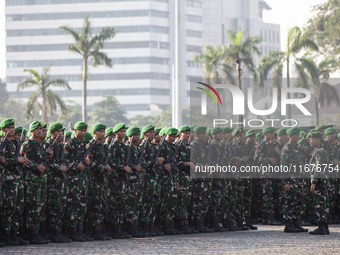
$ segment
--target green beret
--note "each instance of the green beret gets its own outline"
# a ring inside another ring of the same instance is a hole
[[[34,121],[30,124],[29,129],[30,133],[31,132],[35,130],[40,126],[43,124],[39,121],[37,120],[35,121]]]
[[[171,127],[169,127],[165,132],[165,134],[170,135],[177,135],[178,131],[178,129]]]
[[[277,131],[275,131],[273,132],[274,136],[277,136]]]
[[[293,128],[289,128],[286,132],[288,135],[292,135],[299,134],[300,136],[301,129],[297,127],[291,127]]]
[[[318,125],[314,128],[314,129],[318,131],[322,129],[324,129],[324,125],[320,124]]]
[[[130,137],[135,135],[139,133],[140,133],[140,128],[139,128],[135,126],[131,126],[133,127],[129,127],[126,133],[126,136]]]
[[[166,130],[168,129],[166,128],[162,128],[159,133],[160,136],[163,136],[164,135]]]
[[[276,131],[277,135],[286,135],[287,133],[287,129],[285,128],[281,128]]]
[[[103,124],[99,123],[98,123],[94,125],[92,129],[92,132],[91,133],[95,132],[93,131],[105,130],[107,126]]]
[[[264,138],[264,134],[261,132],[260,132],[256,134],[256,139],[257,141],[263,139]]]
[[[311,130],[309,133],[309,138],[320,138],[321,140],[321,136],[322,136],[320,132],[316,130]]]
[[[112,132],[115,133],[122,129],[127,129],[125,125],[125,123],[118,123],[120,124],[116,124],[114,127]]]
[[[78,130],[87,129],[88,126],[85,122],[79,121],[75,124],[74,129],[74,130]]]
[[[15,126],[15,135],[21,133],[23,129],[23,128],[19,126]]]
[[[251,136],[256,135],[256,131],[253,129],[251,129],[246,132],[246,137],[247,137]]]
[[[72,133],[72,131],[68,131],[65,133],[66,137],[67,138],[71,137]]]
[[[222,128],[218,127],[215,127],[211,129],[211,134],[216,134],[222,132]]]
[[[335,133],[335,129],[331,127],[327,128],[324,132],[325,135],[329,135],[333,133],[334,131]]]
[[[113,129],[111,126],[109,129],[108,127],[105,131],[105,137],[107,137],[113,133]]]
[[[86,132],[85,136],[84,137],[85,142],[87,142],[87,143],[91,141],[93,138],[92,134],[90,132]]]
[[[154,125],[146,125],[148,126],[144,126],[141,132],[141,134],[143,134],[151,130],[154,130]]]
[[[194,128],[198,125],[190,125],[189,128],[190,126],[190,131],[194,132]]]
[[[225,133],[230,133],[234,130],[230,127],[223,127],[222,132]]]
[[[47,128],[47,123],[43,123],[42,121],[41,126],[43,128]]]
[[[206,130],[206,135],[209,135],[211,138],[210,134],[211,136],[211,130],[212,129],[208,128]]]
[[[4,134],[0,129],[0,137],[3,137],[4,135]]]
[[[190,126],[186,125],[184,125],[179,128],[179,132],[184,132],[191,131],[191,130]]]
[[[54,132],[58,131],[58,130],[63,128],[63,124],[59,122],[53,122],[55,123],[51,123],[49,127],[49,131],[50,133],[54,133]]]
[[[305,131],[300,131],[300,132],[299,138],[302,139],[300,138],[305,138],[307,134]]]
[[[235,136],[239,134],[244,132],[244,129],[242,128],[237,128],[233,130],[232,135]]]
[[[51,137],[51,135],[50,131],[47,131],[46,138],[46,139]]]
[[[276,131],[275,130],[275,128],[273,127],[267,127],[263,129],[262,133],[264,134],[268,133]]]
[[[194,129],[194,133],[199,134],[205,134],[207,129],[207,128],[203,126],[196,126]]]
[[[29,132],[27,134],[28,139],[29,138],[33,135]]]
[[[159,134],[161,130],[161,128],[156,128],[155,130],[154,128],[155,135],[159,135]]]
[[[338,133],[337,138],[340,139],[340,133]]]
[[[16,120],[9,118],[7,118],[3,120],[0,124],[0,128],[4,128],[8,127],[12,125],[14,125],[15,121]]]

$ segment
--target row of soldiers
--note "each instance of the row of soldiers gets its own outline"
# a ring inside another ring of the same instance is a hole
[[[63,243],[74,241],[104,240],[163,235],[185,234],[258,229],[252,224],[261,220],[263,224],[279,225],[284,218],[286,232],[305,232],[301,220],[310,221],[307,216],[316,216],[319,229],[309,233],[328,234],[329,208],[334,209],[334,216],[338,211],[339,186],[336,181],[326,180],[323,176],[313,175],[308,179],[294,177],[282,179],[222,178],[218,179],[189,177],[195,170],[195,166],[220,161],[225,165],[241,166],[246,164],[297,165],[307,162],[319,164],[332,162],[338,164],[335,153],[335,129],[326,129],[324,140],[322,127],[310,131],[308,135],[297,128],[277,130],[269,126],[258,133],[253,129],[245,132],[243,128],[232,129],[228,127],[208,129],[202,126],[183,126],[178,129],[172,128],[157,129],[151,124],[140,129],[134,126],[127,128],[123,122],[109,129],[103,124],[97,124],[87,133],[88,125],[83,122],[77,122],[72,133],[66,132],[62,124],[57,122],[48,125],[39,121],[31,122],[28,137],[23,128],[15,125],[15,119],[4,119],[0,125],[3,136],[0,144],[1,182],[0,190],[1,222],[1,245],[47,244],[51,241]]]

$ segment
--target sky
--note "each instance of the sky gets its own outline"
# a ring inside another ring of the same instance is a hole
[[[306,23],[309,18],[313,16],[311,10],[311,6],[323,3],[328,0],[265,0],[272,10],[264,12],[264,22],[271,23],[280,24],[281,28],[281,44],[282,50],[285,50],[285,39],[287,35],[289,28],[296,26],[303,27]],[[0,78],[4,79],[5,77],[6,66],[5,57],[5,14],[5,0],[0,0]]]

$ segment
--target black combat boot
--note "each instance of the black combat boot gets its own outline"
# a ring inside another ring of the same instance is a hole
[[[227,218],[224,218],[222,221],[222,226],[225,230],[226,232],[229,231],[229,222]]]
[[[186,220],[182,220],[184,219],[180,220],[179,229],[179,230],[183,232],[183,234],[190,234],[192,233],[190,228],[189,227],[186,223]]]
[[[79,234],[76,227],[72,227],[71,229],[70,238],[73,240],[71,241],[81,242],[85,242],[86,240],[85,238],[80,235]]]
[[[158,235],[155,230],[153,226],[149,221],[147,224],[146,222],[146,228],[148,231],[148,236],[156,236]]]
[[[35,230],[31,230],[30,240],[29,238],[29,240],[31,244],[47,244],[45,239],[44,239],[38,234],[38,230],[34,229]]]
[[[77,228],[78,234],[82,237],[87,241],[94,241],[94,238],[87,236],[83,231],[83,226],[78,226]]]
[[[40,227],[40,232],[42,237],[46,240],[50,241],[51,235],[48,230],[47,226],[47,222],[46,221],[42,221],[44,222],[41,222]]]
[[[188,220],[185,220],[185,224],[190,230],[192,235],[193,234],[199,233],[200,232],[193,227],[191,227]]]
[[[328,224],[325,224],[326,233],[327,235],[331,233],[330,232],[329,229]]]
[[[140,238],[146,237],[146,235],[142,233],[138,230],[138,223],[136,222],[132,222],[134,223],[128,223],[129,225],[129,235],[130,233],[131,237]]]
[[[173,229],[177,232],[176,235],[179,235],[184,233],[180,230],[176,228],[175,223],[174,221],[170,221],[172,222],[170,223]]]
[[[173,226],[169,220],[165,220],[163,227],[164,234],[167,235],[177,235],[177,233],[178,233],[176,229],[173,228]]]
[[[125,235],[122,233],[121,229],[121,225],[119,224],[113,224],[113,225],[111,229],[111,235],[113,239],[125,239]]]
[[[160,229],[155,226],[154,222],[150,222],[150,231],[156,233],[157,236],[163,236],[164,234],[164,232],[160,230]]]
[[[236,221],[237,226],[241,228],[241,230],[249,230],[249,227],[244,224],[243,223],[243,219],[241,218],[237,218]]]
[[[211,227],[214,231],[215,232],[225,232],[224,228],[219,225],[218,219],[214,216],[210,216],[209,219],[210,225],[210,229]]]
[[[8,246],[15,246],[19,245],[19,241],[13,239],[10,233],[10,231],[6,230],[4,234],[3,239],[2,241]]]
[[[268,214],[268,225],[283,225],[283,222],[276,220],[274,214],[270,214],[269,216]]]
[[[15,232],[13,232],[12,235],[12,239],[19,242],[19,245],[28,245],[30,242],[26,240],[22,237],[20,236]]]
[[[293,226],[301,232],[308,232],[308,229],[306,229],[301,226],[301,221],[300,221],[297,219],[293,219]]]
[[[236,222],[234,218],[230,218],[226,219],[228,220],[228,230],[231,231],[241,231],[242,229],[241,227],[237,226]]]
[[[319,226],[318,228],[314,230],[309,232],[310,234],[315,235],[326,235],[327,233],[326,225],[325,222],[321,222],[320,221]]]
[[[285,225],[284,232],[289,233],[299,233],[300,231],[299,229],[295,228],[295,226],[293,224],[292,220],[285,220]]]
[[[245,220],[246,220],[245,226],[246,224],[247,228],[248,226],[250,230],[257,230],[258,228],[256,226],[252,225],[252,221],[250,217],[248,218],[247,216]]]
[[[197,220],[195,224],[195,229],[200,233],[210,233],[210,230],[206,227],[204,225],[202,221],[201,220]]]
[[[94,229],[92,233],[92,237],[96,240],[105,241],[107,240],[106,234],[105,236],[104,234],[101,230],[100,227],[96,227],[98,226],[94,227]]]
[[[5,243],[1,242],[0,243],[0,247],[4,247],[5,245]]]

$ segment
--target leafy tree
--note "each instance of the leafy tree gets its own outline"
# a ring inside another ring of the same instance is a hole
[[[118,101],[114,96],[108,95],[101,95],[105,98],[103,100],[98,102],[94,104],[95,108],[92,112],[92,122],[95,123],[103,123],[109,126],[110,127],[112,127],[118,123],[127,123],[128,119],[123,115],[127,113],[122,109],[122,108]]]
[[[157,116],[149,116],[137,115],[133,117],[130,120],[131,125],[141,127],[143,127],[150,124],[155,125],[157,122]]]
[[[83,88],[83,98],[82,109],[83,121],[87,122],[86,121],[87,115],[86,107],[87,103],[87,89],[88,67],[88,61],[92,59],[92,66],[95,67],[99,65],[104,65],[112,68],[111,59],[107,55],[107,54],[101,51],[104,47],[104,42],[114,37],[116,32],[114,28],[112,27],[101,28],[100,32],[97,34],[93,34],[90,21],[89,21],[88,17],[85,17],[83,27],[81,31],[75,29],[68,26],[61,26],[60,28],[63,32],[72,36],[75,42],[72,44],[68,45],[68,50],[75,53],[81,55],[83,62],[82,70]]]
[[[9,93],[7,91],[6,87],[6,83],[4,82],[0,79],[0,105],[3,106],[7,101],[9,97]],[[2,106],[0,109],[0,113],[4,113],[4,109]]]
[[[58,117],[57,121],[63,123],[64,123],[65,126],[71,123],[75,124],[77,122],[82,119],[81,109],[81,105],[69,100],[66,105],[67,110],[67,114],[60,114]]]
[[[38,107],[42,113],[42,122],[48,122],[48,113],[52,116],[54,112],[58,107],[63,114],[66,114],[66,108],[64,103],[62,99],[54,92],[49,88],[54,87],[58,87],[67,89],[71,89],[68,84],[68,82],[62,79],[51,79],[48,73],[50,69],[50,66],[46,66],[39,75],[37,70],[31,69],[24,69],[24,72],[27,72],[31,75],[17,85],[17,91],[23,90],[29,88],[36,87],[36,91],[32,92],[26,107],[26,119],[32,119],[34,110]],[[41,95],[42,100],[41,104],[38,99]]]

